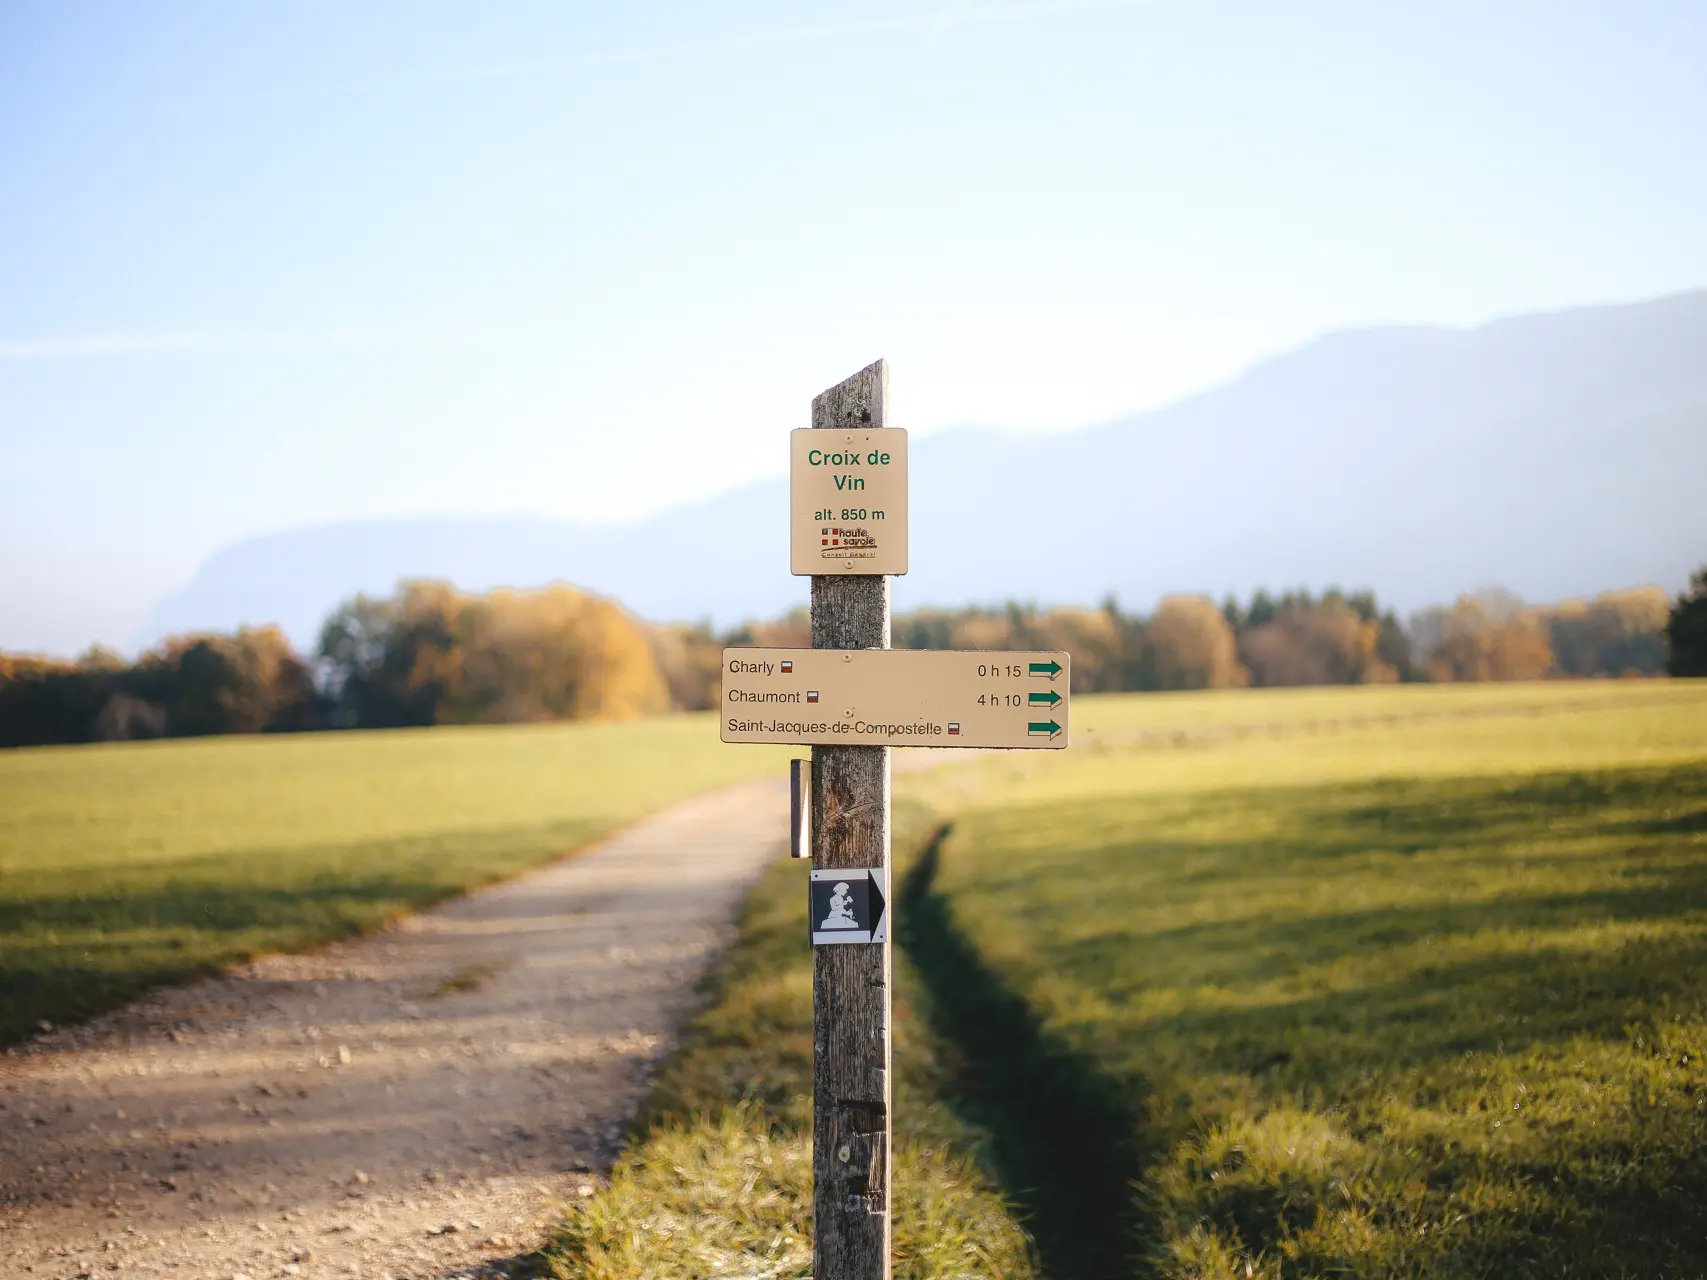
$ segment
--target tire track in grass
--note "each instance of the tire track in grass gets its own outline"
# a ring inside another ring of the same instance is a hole
[[[1008,1197],[1021,1208],[1049,1280],[1112,1280],[1146,1273],[1141,1261],[1156,1233],[1134,1190],[1154,1155],[1130,1089],[1120,1091],[1087,1057],[1043,1032],[1031,1010],[985,963],[954,922],[949,902],[934,886],[949,825],[939,827],[901,884],[897,939],[921,977],[927,994],[924,1012],[934,1031],[957,1052],[951,1067],[952,1105],[972,1124],[990,1132],[989,1162]]]

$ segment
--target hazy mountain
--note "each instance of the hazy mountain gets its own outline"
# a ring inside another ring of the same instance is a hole
[[[1392,327],[1338,334],[1258,365],[1233,382],[1167,408],[1071,434],[1043,436],[965,429],[914,441],[911,478],[912,574],[896,583],[897,606],[1019,599],[1091,603],[1111,593],[1137,608],[1168,592],[1365,584],[1405,609],[1494,582],[1542,600],[1650,581],[1676,588],[1707,555],[1707,290],[1650,302],[1513,318],[1471,331]],[[595,528],[528,520],[444,520],[337,525],[258,538],[224,549],[151,614],[143,640],[176,631],[276,620],[308,644],[328,610],[357,590],[386,593],[401,577],[445,577],[468,589],[567,580],[617,597],[651,619],[730,619],[775,613],[806,599],[805,581],[788,576],[784,482],[750,487],[631,526]]]

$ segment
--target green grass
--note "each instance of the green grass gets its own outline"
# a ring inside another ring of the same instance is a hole
[[[944,918],[935,951],[962,949],[953,963],[921,953],[935,1001],[1018,1019],[1015,1079],[982,1103],[995,1128],[1037,1131],[1060,1095],[1089,1101],[1122,1124],[1077,1134],[1081,1160],[1010,1140],[1006,1176],[1022,1196],[1046,1173],[1062,1184],[1030,1196],[1051,1275],[1106,1275],[1049,1242],[1074,1200],[1097,1196],[1111,1162],[1136,1184],[1119,1223],[1125,1274],[1177,1276],[1707,1276],[1707,684],[1610,682],[1478,689],[1352,690],[1083,700],[1075,710],[1076,750],[997,757],[906,784],[954,823],[921,901]]]
[[[785,862],[772,868],[748,900],[736,942],[708,984],[706,1006],[685,1031],[681,1050],[663,1071],[608,1186],[570,1216],[549,1255],[552,1274],[570,1280],[693,1280],[718,1275],[791,1279],[811,1277],[811,1128],[812,962],[804,925],[806,864]],[[949,1108],[945,1064],[952,1059],[916,1014],[917,980],[901,957],[896,957],[894,1271],[899,1280],[1030,1280],[1035,1274],[1023,1235],[979,1159],[983,1136]]]
[[[742,778],[783,771],[786,749],[725,747],[710,716],[680,716],[643,722],[228,738],[0,752],[0,1046],[23,1038],[42,1020],[58,1023],[92,1016],[160,983],[181,981],[261,952],[298,949],[375,927],[388,919],[561,855],[655,808]]]

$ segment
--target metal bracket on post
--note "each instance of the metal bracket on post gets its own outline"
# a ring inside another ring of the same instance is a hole
[[[790,857],[798,859],[811,858],[811,759],[794,758],[790,760]]]

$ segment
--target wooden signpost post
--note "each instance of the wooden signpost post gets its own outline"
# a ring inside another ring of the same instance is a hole
[[[811,649],[725,649],[720,733],[724,741],[812,744],[811,767],[795,769],[794,841],[810,846],[809,932],[814,948],[814,1275],[817,1280],[889,1280],[891,1240],[890,765],[889,746],[1059,748],[1068,745],[1069,659],[1065,653],[890,651],[890,575],[907,571],[907,433],[887,427],[888,367],[881,360],[812,400],[811,428],[793,433],[789,556],[794,574],[811,576]]]
[[[890,1275],[891,1093],[891,944],[887,933],[870,945],[814,946],[814,1276],[819,1280],[888,1280]],[[885,869],[890,862],[890,765],[887,746],[817,745],[812,750],[810,825],[813,869]],[[811,583],[811,640],[816,649],[888,649],[890,641],[890,581],[886,575],[814,574]],[[811,426],[825,434],[886,426],[888,375],[886,363],[881,360],[813,399]],[[791,509],[791,520],[798,525],[800,511]]]

